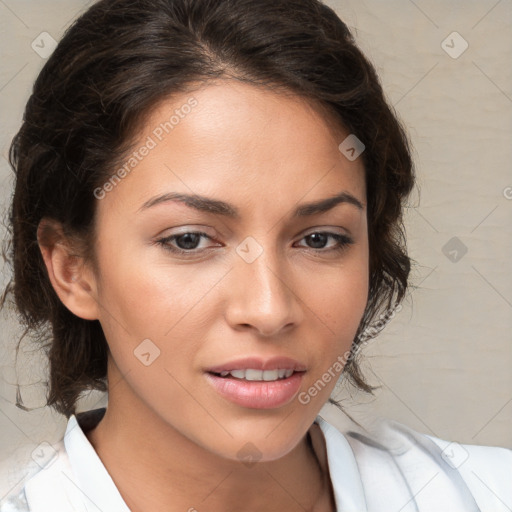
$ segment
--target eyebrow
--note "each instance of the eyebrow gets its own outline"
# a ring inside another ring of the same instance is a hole
[[[241,217],[239,209],[233,205],[226,202],[195,194],[171,193],[165,193],[150,199],[141,206],[138,211],[146,210],[158,204],[175,201],[183,203],[187,206],[200,211],[232,218],[237,219]],[[329,211],[339,204],[346,203],[354,206],[360,210],[364,209],[363,204],[353,195],[345,191],[334,196],[313,202],[300,205],[293,211],[292,217],[302,217],[311,216]]]

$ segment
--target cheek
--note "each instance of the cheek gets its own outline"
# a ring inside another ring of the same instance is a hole
[[[147,337],[151,334],[161,337],[169,331],[177,320],[194,307],[204,293],[203,289],[208,286],[208,280],[198,278],[198,271],[192,272],[191,267],[167,265],[165,259],[160,256],[156,262],[154,256],[159,255],[157,247],[131,248],[128,244],[117,251],[112,249],[116,244],[110,243],[111,250],[103,250],[102,285],[102,299],[105,304],[110,304],[112,316],[116,314],[131,326],[131,330],[135,329],[137,335]]]
[[[368,297],[369,275],[367,252],[364,247],[352,253],[349,257],[342,259],[336,267],[325,270],[319,269],[314,280],[310,280],[306,287],[302,287],[306,290],[306,302],[317,316],[324,321],[327,333],[329,333],[337,338],[350,338],[357,328],[365,309]]]
[[[298,397],[298,402],[303,406],[312,408],[314,416],[320,407],[327,402],[342,374],[351,354],[351,349],[366,303],[361,300],[357,307],[331,309],[327,314],[326,324],[330,325],[328,329],[322,329],[323,336],[316,335],[313,341],[315,348],[311,358],[314,362],[312,368],[304,382]]]
[[[320,402],[327,399],[335,385],[346,363],[351,346],[365,310],[367,302],[369,281],[367,248],[363,246],[342,261],[338,268],[330,269],[325,275],[320,272],[314,283],[310,283],[307,289],[306,302],[310,308],[317,328],[310,331],[315,344],[315,368],[307,385],[313,387],[319,378],[321,381],[313,392]],[[325,371],[330,371],[330,375],[326,375]]]
[[[102,287],[101,303],[109,306],[101,321],[115,361],[122,370],[135,370],[131,377],[136,380],[139,370],[143,371],[137,356],[149,351],[151,360],[154,353],[159,355],[150,366],[151,372],[144,373],[144,382],[154,382],[160,379],[167,383],[169,376],[164,369],[172,371],[181,382],[187,373],[186,361],[193,361],[195,355],[207,338],[207,333],[216,320],[215,313],[218,309],[211,306],[215,294],[214,289],[226,272],[225,268],[205,265],[170,265],[155,247],[144,251],[126,250],[118,251],[114,262],[109,260],[105,253]]]

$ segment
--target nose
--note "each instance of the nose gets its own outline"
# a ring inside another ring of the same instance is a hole
[[[234,269],[230,272],[229,295],[226,312],[226,320],[235,330],[250,329],[256,331],[258,335],[265,337],[272,337],[288,331],[299,325],[303,317],[302,301],[298,295],[302,290],[296,290],[291,270],[287,266],[283,258],[268,250],[263,250],[259,257],[250,263],[241,257],[235,256]]]

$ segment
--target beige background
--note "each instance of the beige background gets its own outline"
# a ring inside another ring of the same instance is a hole
[[[444,1],[439,0],[349,1],[329,0],[330,4],[354,31],[358,43],[375,64],[389,99],[409,130],[415,150],[419,184],[406,215],[410,254],[417,262],[412,279],[415,288],[403,308],[366,351],[365,371],[372,383],[383,385],[374,399],[357,394],[343,393],[346,409],[363,421],[372,414],[385,415],[422,432],[463,443],[512,446],[512,275],[510,262],[512,255],[512,67],[512,0]],[[19,126],[23,109],[33,82],[45,59],[30,47],[43,31],[58,40],[72,19],[90,3],[83,0],[0,0],[1,52],[0,109],[2,113],[0,170],[2,214],[9,203],[13,179],[6,159],[9,142]],[[0,459],[21,453],[43,441],[54,442],[62,436],[67,420],[44,407],[45,360],[35,351],[19,354],[18,373],[26,406],[39,408],[27,414],[14,406],[16,395],[13,349],[20,331],[14,318],[3,314],[1,327],[0,432]],[[94,392],[82,401],[80,410],[106,405],[106,397]],[[337,421],[329,407],[324,414]],[[2,285],[8,278],[3,270]]]

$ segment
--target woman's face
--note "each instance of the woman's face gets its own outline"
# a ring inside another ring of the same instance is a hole
[[[151,114],[124,172],[97,194],[97,256],[99,267],[95,288],[98,316],[111,349],[112,362],[124,378],[124,385],[115,386],[110,381],[109,407],[114,408],[117,400],[150,410],[161,424],[209,451],[230,459],[239,459],[248,450],[257,451],[262,460],[273,460],[287,454],[303,437],[333,389],[364,312],[368,288],[368,249],[365,182],[362,159],[348,160],[337,147],[348,135],[304,101],[238,82],[223,81],[163,103]],[[311,206],[342,194],[345,199],[322,208]],[[193,196],[187,200],[169,200],[171,194]],[[285,379],[279,370],[295,370]],[[226,376],[214,375],[232,370],[240,370]],[[127,417],[137,411],[124,411]]]

